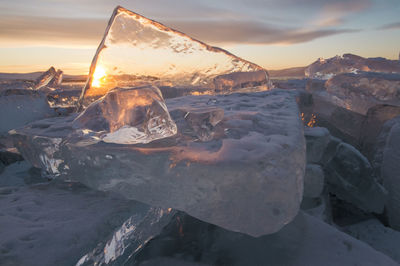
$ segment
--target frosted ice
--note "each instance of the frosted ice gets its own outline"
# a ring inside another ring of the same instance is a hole
[[[400,73],[400,61],[396,60],[390,60],[383,58],[366,58],[351,54],[343,54],[343,56],[337,56],[327,59],[320,58],[305,69],[305,73],[306,77],[318,79],[327,79],[331,78],[336,75],[342,73],[352,73],[356,74],[361,71],[375,72],[392,73]]]
[[[137,86],[144,83],[153,83],[160,87],[164,95],[168,95],[171,89],[177,95],[227,93],[244,90],[258,91],[267,89],[269,84],[268,73],[261,67],[239,58],[222,49],[209,46],[186,35],[121,7],[117,7],[113,12],[102,41],[98,48],[91,65],[88,81],[82,93],[80,101],[84,106],[104,95],[111,89],[118,86]]]
[[[53,78],[55,77],[57,72],[56,71],[54,67],[51,67],[40,76],[36,79],[36,83],[34,87],[34,89],[38,90],[48,85]]]
[[[277,233],[257,238],[253,238],[245,235],[228,231],[202,222],[189,217],[181,217],[180,222],[173,226],[168,226],[161,235],[148,243],[142,251],[131,256],[130,265],[153,266],[159,265],[166,266],[179,266],[183,265],[194,266],[228,265],[243,266],[263,265],[286,266],[336,266],[341,265],[345,266],[356,265],[370,266],[383,265],[399,265],[395,261],[368,245],[307,214],[301,212],[294,220]],[[393,242],[392,250],[398,249],[398,244]]]
[[[384,186],[388,191],[387,210],[390,226],[396,230],[400,229],[400,163],[400,116],[395,118],[386,122],[379,137],[378,145],[379,145],[375,158],[375,166],[382,177]]]
[[[49,87],[53,88],[57,88],[61,85],[63,77],[63,71],[59,69],[54,76],[47,85]]]
[[[94,134],[105,142],[114,143],[125,144],[148,143],[155,140],[173,136],[177,133],[177,128],[170,116],[161,93],[157,87],[149,85],[145,86],[132,88],[116,88],[108,92],[104,97],[93,103],[76,118],[73,123],[74,127],[83,131],[89,130],[92,135]]]
[[[327,98],[335,104],[343,108],[365,115],[370,108],[380,104],[384,104],[400,106],[400,74],[394,74],[372,73],[364,72],[359,74],[340,74],[330,79],[325,83]]]
[[[95,189],[118,192],[127,198],[138,200],[154,206],[178,209],[200,219],[234,231],[238,231],[254,236],[258,236],[275,232],[291,221],[298,211],[302,197],[305,162],[305,144],[302,124],[298,111],[294,94],[288,91],[275,90],[267,92],[208,96],[189,96],[167,100],[167,105],[174,120],[185,122],[185,112],[178,111],[190,106],[191,110],[204,110],[204,108],[224,109],[224,118],[214,127],[215,133],[211,141],[198,141],[198,137],[192,135],[193,131],[189,123],[178,123],[178,133],[171,137],[154,141],[148,144],[120,145],[103,142],[72,128],[73,117],[56,118],[34,123],[14,133],[15,144],[27,160],[35,160],[42,151],[51,144],[50,139],[63,138],[58,152],[53,154],[64,162],[58,166],[60,177],[68,179],[74,178]],[[46,143],[38,145],[37,139],[44,139]],[[214,124],[221,119],[217,117],[210,120]]]
[[[40,92],[27,89],[22,89],[20,90],[16,89],[14,90],[4,90],[0,96],[0,135],[6,133],[10,130],[21,127],[33,121],[58,115],[48,105],[45,95]]]
[[[99,248],[103,248],[110,238],[118,232],[129,221],[129,226],[136,229],[131,234],[126,233],[122,238],[127,240],[123,249],[116,246],[115,250],[121,259],[131,247],[135,249],[145,244],[147,240],[158,233],[172,217],[173,211],[164,210],[160,208],[154,208],[139,202],[123,199],[118,195],[91,190],[78,183],[66,183],[56,182],[26,186],[22,186],[14,181],[13,186],[3,187],[0,183],[0,211],[1,215],[0,224],[0,245],[2,252],[0,252],[0,265],[54,265],[67,266],[74,265],[85,253]],[[28,170],[20,167],[14,170],[18,175],[13,174],[12,178],[17,179],[29,177]],[[101,257],[107,249],[97,253],[97,257]],[[89,261],[96,258],[88,256]],[[15,163],[6,168],[15,167]],[[0,180],[4,178],[4,175],[0,175]]]

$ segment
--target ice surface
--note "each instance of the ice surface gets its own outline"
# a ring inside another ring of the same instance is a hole
[[[74,120],[73,124],[74,128],[84,131],[89,131],[92,136],[94,134],[105,142],[114,143],[125,144],[148,143],[155,140],[170,137],[177,133],[177,128],[170,116],[161,93],[157,87],[149,85],[132,88],[116,88],[108,92],[104,97],[93,103]]]
[[[400,116],[395,118],[386,122],[380,136],[379,135],[380,141],[378,142],[380,146],[377,152],[375,160],[376,165],[382,177],[384,186],[388,191],[387,211],[389,220],[391,227],[397,230],[400,229],[400,162]]]
[[[342,56],[337,56],[327,59],[320,58],[315,62],[310,65],[305,69],[305,73],[306,77],[318,79],[328,79],[338,74],[343,73],[357,73],[361,71],[365,71],[391,73],[400,73],[400,61],[396,60],[390,60],[383,58],[364,58],[356,55],[350,54],[345,54]]]
[[[34,89],[38,90],[48,85],[53,78],[55,77],[57,73],[54,67],[51,67],[40,76],[36,79],[36,83],[35,84]]]
[[[303,130],[306,138],[307,148],[307,162],[310,163],[316,163],[320,162],[330,140],[330,135],[329,131],[325,128],[319,127],[311,128],[307,127]]]
[[[351,203],[361,209],[368,212],[382,213],[384,206],[387,192],[378,182],[377,178],[373,173],[373,169],[368,161],[360,152],[350,145],[345,143],[339,143],[336,149],[336,153],[332,159],[330,160],[325,169],[326,178],[329,185],[329,191],[334,194],[339,198]]]
[[[102,41],[98,48],[91,65],[88,81],[82,93],[80,101],[84,106],[107,93],[107,91],[116,87],[137,86],[146,83],[153,83],[161,88],[165,96],[170,87],[177,95],[227,93],[243,90],[249,90],[256,91],[268,89],[269,81],[267,72],[259,66],[239,58],[222,49],[209,46],[186,35],[121,7],[117,7],[114,11],[107,27]]]
[[[325,84],[327,95],[330,100],[337,105],[350,110],[365,115],[370,108],[379,104],[386,104],[400,106],[400,74],[394,74],[372,73],[364,72],[357,74],[347,73],[338,75],[328,80]]]
[[[305,173],[304,182],[304,196],[313,198],[317,197],[321,195],[324,187],[324,174],[323,170],[320,165],[314,164],[307,164]]]
[[[385,227],[379,220],[373,219],[369,219],[371,220],[364,221],[360,223],[348,226],[343,230],[355,238],[360,240],[368,244],[378,251],[383,253],[390,257],[397,262],[400,263],[400,232],[394,230],[388,227]]]
[[[61,85],[63,77],[63,71],[59,69],[51,80],[47,85],[49,87],[53,88],[57,88]]]
[[[159,232],[172,218],[174,211],[165,209],[151,207],[142,203],[123,199],[113,194],[93,191],[78,183],[49,182],[40,176],[40,171],[35,171],[27,161],[14,163],[6,167],[4,172],[0,174],[0,211],[1,215],[0,224],[0,265],[41,265],[45,266],[60,265],[74,265],[87,253],[88,260],[104,262],[104,256],[108,256],[108,262],[112,262],[119,258],[124,258],[134,250],[138,249]],[[95,256],[90,256],[92,250],[98,250]],[[129,230],[123,232],[122,227]]]
[[[30,122],[48,117],[51,117],[57,115],[55,111],[50,108],[47,102],[45,95],[42,93],[37,91],[21,89],[22,90],[5,90],[0,96],[0,135],[6,133],[12,129],[21,127]]]
[[[184,265],[187,261],[191,266],[195,262],[201,265],[229,265],[240,266],[259,265],[294,266],[317,266],[360,265],[367,266],[386,265],[398,265],[395,261],[366,244],[307,214],[301,212],[294,220],[277,233],[257,238],[250,237],[245,235],[228,231],[202,222],[189,217],[182,217],[164,229],[161,235],[151,241],[137,254],[128,261],[129,265]]]
[[[305,164],[305,144],[302,124],[293,93],[281,90],[274,90],[269,92],[236,94],[220,96],[189,96],[167,100],[167,106],[176,121],[182,120],[181,112],[174,112],[188,106],[192,109],[219,108],[224,109],[224,118],[215,126],[220,128],[211,141],[198,141],[197,137],[185,133],[187,124],[178,124],[178,132],[175,136],[146,144],[132,145],[120,145],[102,142],[73,129],[71,122],[75,117],[56,118],[37,122],[13,133],[15,143],[25,158],[33,162],[43,154],[54,161],[61,160],[56,169],[62,178],[77,179],[92,188],[115,191],[130,199],[135,199],[151,205],[182,210],[198,218],[231,230],[257,236],[276,232],[293,219],[298,211],[303,191],[303,179]],[[49,155],[46,150],[54,146],[54,141],[61,139],[58,150]],[[52,170],[53,164],[49,163],[43,168]]]

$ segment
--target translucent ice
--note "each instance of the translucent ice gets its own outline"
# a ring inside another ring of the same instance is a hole
[[[15,144],[28,161],[38,160],[40,154],[47,154],[45,150],[53,145],[54,139],[61,138],[59,148],[53,155],[62,161],[57,167],[60,178],[75,179],[94,189],[116,192],[130,199],[135,199],[153,206],[182,210],[197,218],[217,225],[227,229],[255,236],[273,233],[279,230],[296,216],[302,199],[305,164],[305,143],[302,124],[297,107],[294,93],[282,90],[272,90],[264,92],[209,96],[188,96],[166,100],[167,105],[174,120],[187,122],[184,117],[187,112],[175,112],[190,106],[194,125],[200,125],[201,110],[206,110],[205,119],[210,126],[214,125],[218,131],[210,141],[199,141],[197,136],[186,135],[185,128],[189,123],[177,125],[179,129],[176,135],[146,144],[122,145],[93,140],[90,133],[80,134],[73,127],[79,119],[72,123],[73,115],[35,122],[13,134]],[[79,122],[97,131],[112,126],[106,119],[92,120],[92,116],[82,115]],[[104,99],[95,103],[87,108],[88,114],[94,112],[91,108],[101,103],[111,95],[118,97],[118,93],[110,92]],[[219,109],[223,109],[224,115],[222,119]],[[46,169],[52,169],[49,163]],[[112,119],[113,124],[119,119]],[[124,108],[122,103],[118,108]]]
[[[54,67],[50,67],[49,69],[40,76],[37,78],[36,83],[34,89],[40,89],[43,87],[47,86],[51,80],[55,77],[56,73],[57,73]]]
[[[351,54],[345,54],[342,56],[337,56],[327,59],[320,58],[305,69],[305,73],[306,77],[318,79],[328,79],[338,74],[343,73],[356,73],[361,71],[389,73],[400,73],[400,61],[396,60],[390,60],[383,58],[366,58]]]
[[[349,73],[337,75],[329,80],[325,83],[326,93],[327,93],[326,98],[335,104],[343,108],[365,115],[369,108],[373,107],[379,104],[384,104],[400,106],[400,74],[391,74],[377,73],[361,72],[363,73],[355,74]]]
[[[148,143],[155,140],[172,136],[177,133],[177,128],[170,116],[161,93],[156,86],[146,86],[131,88],[116,88],[108,92],[104,97],[93,103],[74,120],[74,128],[96,132],[100,132],[100,137],[103,141],[113,143],[125,144]]]
[[[51,80],[48,84],[47,86],[51,87],[52,88],[57,88],[61,85],[63,77],[63,71],[59,69]]]
[[[161,88],[164,94],[169,94],[169,90],[174,90],[176,95],[226,93],[243,90],[263,90],[269,87],[268,73],[261,67],[237,57],[222,49],[209,46],[186,35],[121,7],[116,7],[107,27],[102,41],[93,59],[90,69],[89,77],[81,96],[80,102],[85,105],[102,96],[109,90],[115,87],[136,86],[145,83],[153,83]]]

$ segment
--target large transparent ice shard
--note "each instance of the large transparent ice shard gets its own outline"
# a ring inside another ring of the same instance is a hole
[[[56,71],[54,67],[50,67],[49,69],[36,79],[34,90],[35,89],[37,90],[48,85],[50,81],[54,78],[57,72]]]
[[[175,95],[227,93],[234,91],[247,90],[263,90],[268,88],[268,74],[262,67],[239,58],[222,49],[210,46],[186,35],[121,7],[117,7],[110,20],[103,38],[92,61],[88,80],[81,96],[80,103],[86,106],[90,102],[104,95],[113,87],[136,86],[145,83],[153,83],[161,88],[164,94],[169,94],[171,89]]]

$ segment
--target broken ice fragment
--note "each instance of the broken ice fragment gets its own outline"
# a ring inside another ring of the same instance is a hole
[[[36,83],[34,89],[38,90],[39,89],[48,85],[49,82],[53,79],[56,74],[56,71],[54,67],[50,67],[49,69],[40,76],[37,78]]]
[[[184,108],[176,110],[171,114],[178,125],[179,129],[184,135],[188,135],[197,138],[202,141],[209,141],[213,139],[215,132],[215,128],[219,122],[223,119],[224,115],[224,111],[222,108],[210,107],[203,108]]]
[[[129,88],[116,88],[108,92],[106,96],[93,103],[82,113],[74,120],[73,124],[76,129],[88,129],[92,131],[100,133],[99,137],[106,142],[124,144],[149,143],[154,140],[174,136],[177,132],[177,128],[174,122],[171,118],[160,91],[156,86],[148,86]]]
[[[135,86],[152,83],[160,87],[161,91],[178,90],[176,95],[185,95],[202,92],[212,93],[228,93],[244,89],[256,91],[267,89],[269,84],[268,74],[262,67],[239,58],[222,49],[210,46],[186,35],[121,7],[117,7],[114,11],[107,27],[102,41],[98,48],[91,65],[88,79],[85,87],[82,92],[80,103],[85,106],[104,95],[111,89],[115,87]]]
[[[51,87],[52,88],[57,88],[61,85],[63,77],[63,71],[59,69],[51,80],[48,84],[47,86]]]

